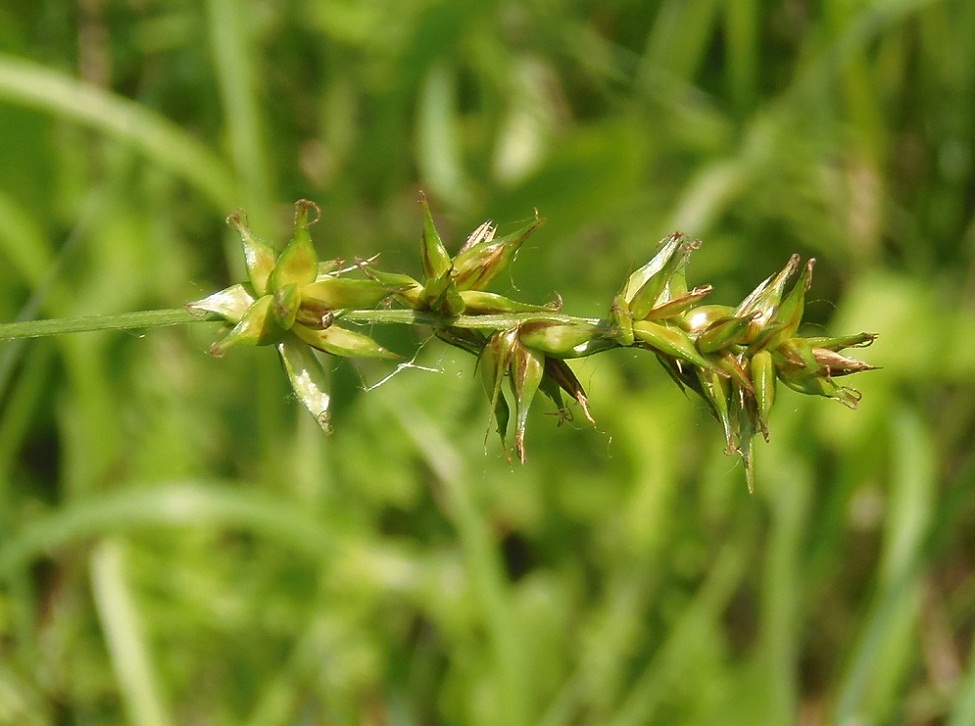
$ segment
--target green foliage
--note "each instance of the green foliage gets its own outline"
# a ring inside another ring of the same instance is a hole
[[[741,471],[716,445],[707,405],[683,399],[646,353],[621,351],[572,363],[599,426],[545,426],[541,408],[530,410],[531,457],[514,468],[483,438],[488,408],[467,353],[418,339],[407,328],[367,327],[384,349],[421,352],[381,385],[398,364],[377,359],[325,368],[337,430],[329,440],[299,407],[275,357],[245,350],[213,360],[209,325],[153,329],[142,335],[107,332],[0,343],[0,723],[341,723],[598,724],[971,723],[975,675],[971,662],[974,377],[972,279],[975,106],[975,7],[960,0],[767,5],[703,0],[591,3],[245,1],[84,3],[43,0],[5,9],[0,39],[0,320],[70,317],[175,307],[247,278],[236,238],[221,225],[227,210],[247,208],[252,226],[280,239],[292,223],[291,199],[319,199],[324,211],[316,251],[348,260],[382,250],[382,269],[424,275],[416,253],[416,189],[424,188],[440,209],[445,240],[484,220],[549,219],[518,251],[519,263],[490,283],[503,296],[543,307],[564,292],[567,315],[588,315],[617,296],[652,312],[655,289],[619,290],[620,269],[637,270],[673,228],[707,241],[688,274],[714,284],[714,344],[745,334],[737,302],[794,251],[819,260],[800,335],[829,342],[826,331],[878,330],[857,413],[779,388],[756,465],[754,498],[740,487]],[[299,319],[289,281],[276,281],[272,300],[282,320]],[[426,284],[417,294],[448,307],[457,301]]]

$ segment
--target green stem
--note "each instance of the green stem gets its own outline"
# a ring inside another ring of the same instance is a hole
[[[72,333],[111,330],[141,329],[199,322],[214,322],[220,319],[215,316],[200,316],[181,308],[66,318],[48,319],[0,324],[0,341],[22,338],[34,338]],[[458,328],[496,330],[508,329],[527,322],[543,322],[566,323],[581,322],[593,324],[606,323],[598,319],[577,317],[558,313],[512,313],[495,315],[459,316],[450,319],[433,313],[402,310],[351,310],[342,312],[339,317],[347,321],[365,324],[388,324],[429,325],[435,327],[450,326]]]
[[[9,323],[0,323],[0,341],[21,338],[33,338],[81,332],[89,332],[101,330],[122,330],[168,326],[210,320],[214,319],[197,316],[185,309],[179,308],[68,318],[47,319]]]
[[[578,317],[552,312],[533,312],[477,315],[462,315],[448,318],[434,313],[400,309],[398,310],[352,310],[343,312],[336,316],[347,321],[366,324],[416,324],[429,325],[434,327],[449,326],[457,328],[495,330],[506,330],[524,323],[533,322],[609,324],[599,319]]]

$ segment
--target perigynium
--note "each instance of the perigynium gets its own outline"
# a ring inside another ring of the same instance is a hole
[[[514,410],[514,450],[523,462],[528,412],[539,391],[555,402],[561,421],[573,417],[562,394],[575,401],[591,422],[587,393],[565,360],[585,357],[619,347],[651,351],[678,385],[699,395],[723,428],[727,452],[742,456],[750,489],[753,485],[752,443],[757,434],[769,440],[768,420],[780,382],[800,393],[825,396],[855,409],[861,393],[835,379],[875,368],[842,352],[871,344],[877,334],[863,333],[836,337],[802,336],[800,329],[815,262],[793,254],[781,271],[764,280],[736,306],[706,304],[712,286],[687,287],[686,262],[700,244],[677,232],[661,240],[653,257],[626,278],[603,318],[582,318],[561,314],[561,300],[539,306],[484,289],[508,267],[522,244],[543,222],[538,216],[513,233],[497,237],[494,222],[486,221],[451,255],[437,230],[425,198],[420,195],[424,221],[421,239],[422,279],[378,268],[375,257],[346,266],[339,259],[320,263],[309,234],[309,212],[321,213],[315,204],[303,200],[296,203],[294,235],[280,253],[253,235],[241,211],[227,220],[239,230],[249,279],[188,305],[198,313],[217,314],[232,326],[211,348],[214,356],[238,345],[276,345],[297,396],[327,432],[330,428],[325,370],[312,349],[337,357],[399,358],[368,335],[344,324],[344,320],[428,325],[439,339],[474,356],[495,424],[504,446]]]

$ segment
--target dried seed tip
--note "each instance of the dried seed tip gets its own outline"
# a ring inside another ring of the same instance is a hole
[[[660,249],[650,261],[629,276],[624,287],[624,297],[634,318],[638,320],[645,319],[655,306],[669,301],[667,293],[668,287],[686,263],[690,252],[700,244],[693,242],[681,233],[675,232],[669,237],[661,240]]]
[[[769,277],[754,289],[742,302],[736,310],[736,315],[744,315],[757,310],[763,314],[761,320],[767,319],[780,301],[787,283],[798,269],[801,257],[797,254],[793,254],[782,270],[778,273]]]
[[[774,349],[790,338],[796,335],[803,317],[805,305],[805,296],[811,285],[815,259],[810,257],[795,284],[779,303],[769,308],[768,313],[759,318],[752,328],[752,334],[748,341],[755,347]]]
[[[711,285],[702,285],[675,297],[668,302],[657,305],[651,310],[646,319],[662,322],[677,318],[682,315],[710,293],[713,289]]]
[[[248,227],[248,220],[246,212],[243,208],[237,208],[226,219],[226,225],[239,229]]]
[[[808,291],[811,286],[813,277],[813,270],[816,263],[816,258],[809,258],[806,265],[805,274],[804,292]]]
[[[472,232],[459,250],[458,254],[462,253],[474,245],[493,240],[496,232],[496,227],[491,219],[484,222]]]
[[[294,218],[294,222],[295,226],[311,226],[317,223],[322,217],[322,210],[315,202],[304,199],[296,201],[294,207],[295,211]],[[314,216],[310,218],[310,212],[314,212]]]
[[[812,353],[816,361],[820,366],[819,373],[828,377],[842,376],[869,370],[877,370],[877,367],[856,359],[845,356],[835,351],[827,349],[813,347]]]
[[[743,391],[750,395],[754,394],[752,382],[745,367],[746,357],[742,354],[736,354],[730,351],[723,351],[720,353],[709,356],[713,367],[719,374],[728,378],[732,381]]]
[[[341,258],[318,262],[316,280],[335,276],[347,270],[341,269],[344,262]],[[356,267],[361,269],[358,258],[356,261]]]
[[[331,421],[331,415],[329,411],[324,411],[315,416],[316,423],[318,424],[326,436],[331,436],[334,432],[334,430]]]
[[[588,398],[584,388],[567,363],[557,358],[545,357],[545,373],[542,384],[550,397],[558,406],[559,402],[557,395],[559,389],[565,392],[579,404],[587,420],[592,424],[596,424],[590,412]]]
[[[537,216],[533,221],[512,233],[500,237],[482,241],[463,250],[453,260],[453,277],[458,290],[482,290],[499,274],[506,268],[522,244],[542,222]]]

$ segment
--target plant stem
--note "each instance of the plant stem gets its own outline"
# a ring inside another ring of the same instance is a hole
[[[21,338],[33,338],[72,333],[102,330],[120,330],[166,326],[211,320],[216,319],[197,316],[185,309],[180,308],[78,317],[36,320],[10,323],[0,323],[0,341]]]
[[[7,323],[0,323],[0,341],[104,330],[140,329],[220,320],[215,316],[201,316],[181,308],[177,308],[69,318],[60,318]],[[346,321],[365,324],[394,324],[442,326],[447,325],[458,328],[500,330],[512,328],[522,323],[542,321],[560,323],[584,322],[594,324],[605,322],[598,319],[577,317],[558,313],[536,312],[470,316],[466,315],[449,318],[430,313],[407,310],[348,310],[337,316]]]
[[[535,322],[609,324],[599,319],[577,317],[554,312],[532,312],[476,315],[462,315],[450,318],[432,313],[401,309],[399,310],[353,310],[341,312],[337,318],[356,323],[391,324],[416,324],[429,325],[434,327],[447,326],[470,329],[505,330],[526,322]]]

